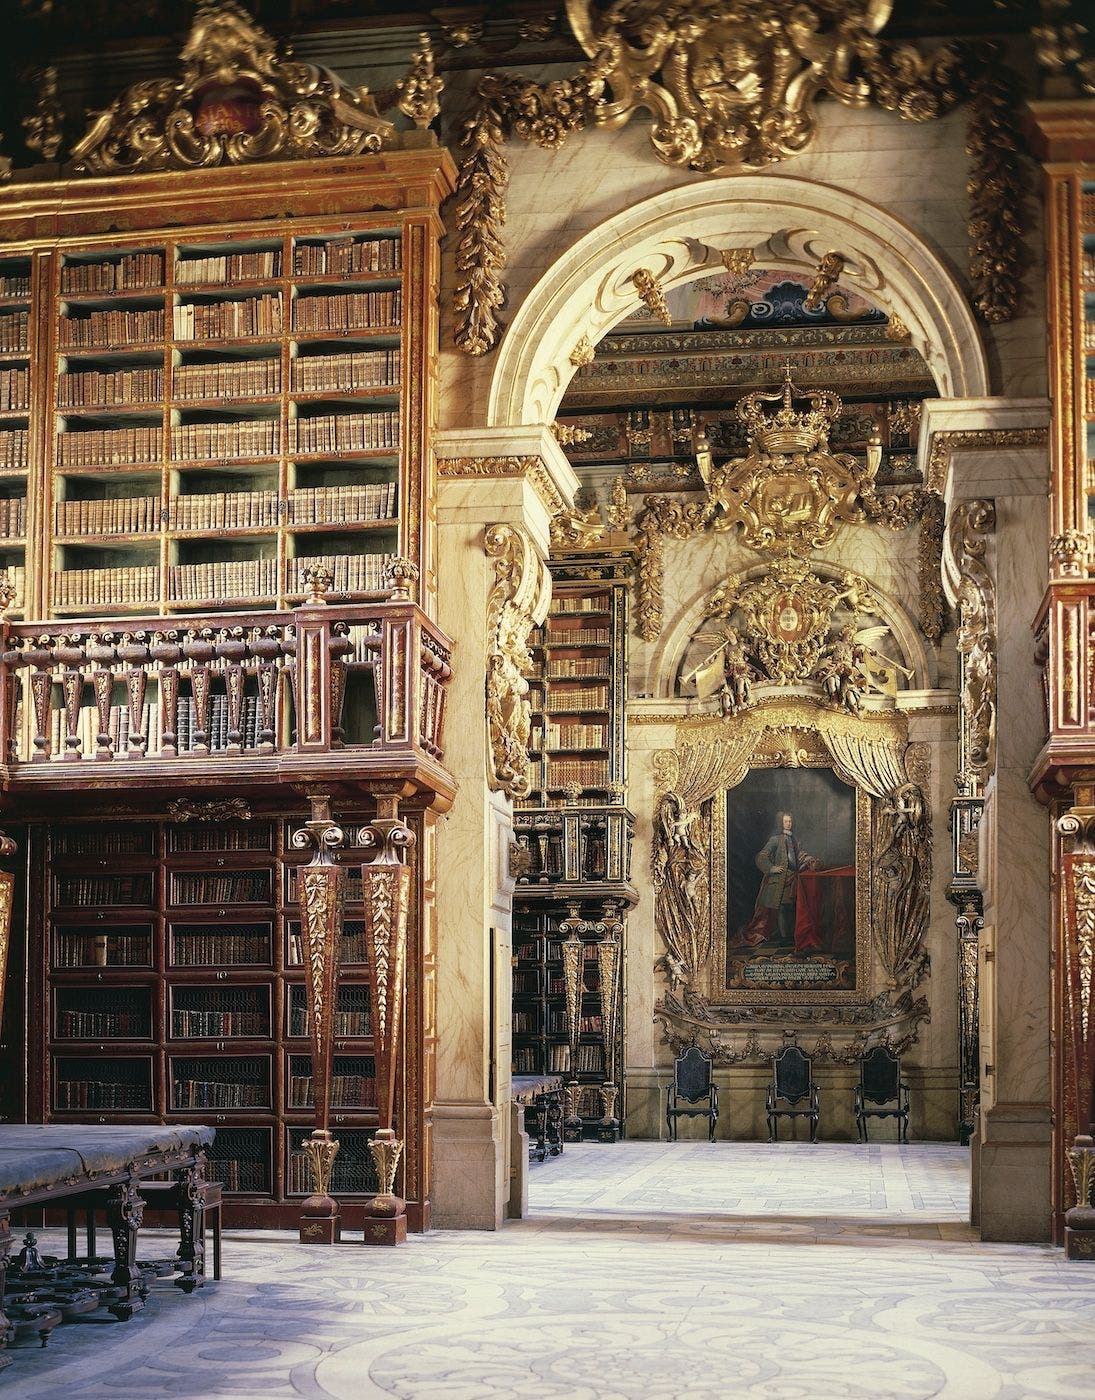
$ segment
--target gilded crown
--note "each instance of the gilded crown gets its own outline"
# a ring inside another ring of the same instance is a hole
[[[755,392],[743,397],[737,405],[736,414],[748,429],[751,450],[769,455],[792,455],[818,451],[828,451],[828,437],[832,424],[842,411],[842,401],[838,395],[830,391],[817,391],[797,396],[791,377],[792,366],[789,362],[784,365],[784,383],[780,392],[772,393]],[[809,410],[798,411],[793,407],[796,399],[810,403]],[[774,414],[765,413],[765,404],[780,404]]]

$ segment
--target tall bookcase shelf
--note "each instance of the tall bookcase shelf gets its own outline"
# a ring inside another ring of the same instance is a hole
[[[43,1121],[211,1120],[219,1129],[210,1172],[224,1185],[232,1218],[266,1224],[295,1223],[294,1199],[309,1190],[300,1144],[312,1126],[312,1066],[295,894],[295,866],[307,858],[290,846],[296,821],[257,820],[214,824],[90,824],[38,829],[45,880],[44,936],[34,977],[42,987],[49,1016],[29,1047],[38,1070],[32,1077],[32,1114]],[[351,847],[344,856],[350,866],[335,1020],[331,1118],[348,1157],[340,1191],[351,1198],[376,1190],[366,1143],[376,1123],[376,1090],[360,881],[351,877],[364,852]]]
[[[421,569],[424,598],[433,592],[433,557],[421,500],[436,379],[429,369],[437,344],[438,204],[451,187],[452,165],[440,151],[420,150],[386,157],[151,176],[29,186],[0,216],[0,569],[24,569],[28,555],[42,581],[27,602],[28,616],[80,617],[127,609],[173,613],[250,603],[281,607],[303,598],[308,565],[324,562],[335,576],[333,594],[349,600],[383,593],[386,561],[406,557]],[[187,211],[185,226],[156,227],[167,209]]]
[[[627,621],[630,555],[623,549],[551,559],[554,590],[550,612],[531,647],[539,672],[531,677],[534,789],[513,815],[516,837],[527,853],[527,869],[519,879],[514,897],[512,1033],[514,1074],[563,1074],[569,1083],[568,1138],[589,1134],[613,1141],[617,1132],[602,1125],[606,1104],[602,1089],[607,1082],[616,1090],[615,1112],[620,1113],[623,1049],[621,1025],[623,949],[621,941],[616,968],[614,1024],[604,1024],[599,943],[606,929],[638,900],[629,876],[633,818],[623,803],[626,783],[624,717],[627,665]],[[563,943],[568,919],[581,928],[582,959],[569,1005]]]

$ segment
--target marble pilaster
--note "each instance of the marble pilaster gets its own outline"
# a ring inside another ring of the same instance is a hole
[[[438,838],[437,1079],[433,1116],[432,1223],[443,1228],[499,1229],[510,1198],[510,1101],[511,903],[514,884],[508,868],[512,826],[510,798],[488,784],[488,743],[484,693],[490,646],[487,630],[488,599],[494,582],[494,562],[484,551],[485,528],[501,523],[528,534],[541,558],[548,552],[550,512],[573,497],[577,480],[554,438],[543,428],[442,433],[434,442],[438,461],[438,622],[454,640],[454,669],[448,704],[460,727],[450,726],[446,760],[459,786],[453,809],[440,821]]]

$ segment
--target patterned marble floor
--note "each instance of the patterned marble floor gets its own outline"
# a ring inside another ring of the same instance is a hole
[[[190,1298],[159,1286],[144,1313],[125,1325],[59,1328],[47,1351],[15,1351],[0,1391],[26,1400],[295,1400],[370,1400],[373,1396],[431,1400],[833,1400],[1088,1400],[1095,1333],[1095,1268],[1069,1264],[1051,1247],[982,1245],[964,1222],[966,1153],[953,1146],[682,1144],[580,1146],[533,1170],[531,1216],[497,1234],[436,1231],[397,1250],[303,1248],[286,1236],[233,1231],[225,1240],[225,1281]]]

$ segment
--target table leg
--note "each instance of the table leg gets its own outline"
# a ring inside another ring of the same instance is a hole
[[[180,1237],[180,1245],[176,1255],[183,1265],[182,1276],[174,1280],[175,1286],[189,1294],[196,1288],[204,1286],[205,1278],[204,1256],[205,1252],[205,1205],[203,1164],[198,1163],[176,1172],[176,1192]]]
[[[143,1307],[143,1299],[140,1295],[141,1276],[136,1267],[137,1240],[138,1232],[143,1220],[144,1201],[134,1180],[119,1183],[110,1188],[107,1201],[107,1216],[113,1237],[115,1264],[112,1279],[115,1285],[126,1288],[125,1297],[110,1305],[108,1309],[118,1320],[127,1320]]]

